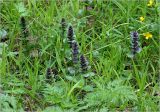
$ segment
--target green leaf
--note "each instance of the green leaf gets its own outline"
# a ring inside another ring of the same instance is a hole
[[[95,75],[95,73],[94,72],[90,72],[82,75],[85,77],[91,77]]]
[[[124,105],[130,101],[134,102],[137,101],[137,97],[136,95],[130,86],[124,85],[123,86],[123,81],[121,80],[115,80],[113,81],[108,83],[104,89],[104,87],[100,88],[95,88],[93,92],[92,93],[88,93],[85,98],[84,101],[88,104],[84,104],[90,106],[88,107],[96,106],[100,105],[108,107],[113,106],[119,106],[117,107]]]
[[[65,76],[67,80],[75,82],[77,82],[77,79],[73,76],[67,76],[69,75]]]
[[[0,29],[0,38],[2,38],[6,37],[7,33],[3,28],[1,31]]]
[[[57,112],[63,112],[63,110],[58,106],[51,106],[46,108],[42,111],[45,112],[54,112],[52,111]]]
[[[18,11],[20,14],[20,16],[27,16],[28,14],[28,12],[25,7],[23,3],[21,3],[23,2],[19,3],[16,5],[15,6]]]
[[[85,85],[87,86],[83,87],[83,91],[84,90],[88,92],[93,91],[94,90],[93,86],[89,85]]]
[[[12,57],[13,57],[19,54],[19,52],[10,52],[6,55]]]
[[[81,80],[76,83],[70,90],[68,93],[68,96],[70,96],[72,92],[73,92],[75,88],[82,88],[84,84],[84,80],[81,79]]]
[[[69,73],[72,75],[74,75],[76,73],[75,68],[71,67],[69,67],[67,68]]]
[[[1,109],[0,110],[3,112],[12,112],[18,110],[17,106],[17,102],[15,98],[15,97],[2,94],[0,94],[0,101]]]

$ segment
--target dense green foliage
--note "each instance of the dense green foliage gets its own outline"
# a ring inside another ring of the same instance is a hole
[[[23,0],[25,1],[16,0],[12,1],[2,0],[0,6],[0,16],[1,20],[0,31],[0,103],[0,112],[29,111],[60,112],[93,111],[97,112],[116,111],[140,111],[151,112],[160,111],[160,79],[159,40],[159,24],[160,4],[158,1],[154,0],[153,3],[148,0],[38,0]],[[134,31],[137,31],[139,35],[139,40],[136,40],[141,48],[141,52],[135,54],[133,58],[130,57],[132,51],[131,46],[130,32]]]

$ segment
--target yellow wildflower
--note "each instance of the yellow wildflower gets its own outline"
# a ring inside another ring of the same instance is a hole
[[[154,0],[149,0],[148,4],[146,5],[149,6],[153,6]]]
[[[141,22],[143,22],[145,18],[141,16],[140,18],[139,18]]]
[[[147,32],[148,33],[144,33],[143,36],[147,39],[152,38],[153,35],[151,33]]]

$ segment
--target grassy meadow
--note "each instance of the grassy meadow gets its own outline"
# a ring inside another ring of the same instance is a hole
[[[42,112],[118,112],[122,111],[127,112],[160,112],[160,106],[160,44],[159,25],[160,8],[160,4],[159,0],[0,0],[0,112],[21,112],[25,111],[34,112],[32,111]]]

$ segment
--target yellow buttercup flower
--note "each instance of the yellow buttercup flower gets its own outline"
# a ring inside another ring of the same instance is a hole
[[[145,18],[141,16],[140,18],[139,18],[141,22],[143,22]]]
[[[147,39],[154,37],[153,36],[151,33],[147,32],[148,33],[144,33],[143,36]]]
[[[153,6],[154,0],[149,0],[148,4],[146,5],[149,6]]]

